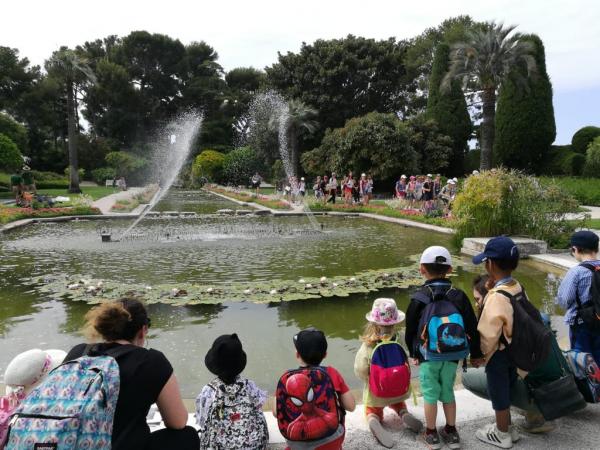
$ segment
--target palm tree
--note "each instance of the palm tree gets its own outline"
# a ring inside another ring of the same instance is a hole
[[[69,163],[70,170],[69,193],[82,193],[79,184],[77,142],[77,136],[79,125],[79,119],[77,109],[77,86],[89,82],[95,82],[96,78],[94,73],[90,67],[86,58],[79,56],[76,52],[65,47],[61,47],[61,49],[53,53],[52,57],[46,62],[46,69],[51,76],[59,80],[63,85],[66,91],[67,101]]]
[[[299,139],[304,133],[312,134],[318,129],[318,122],[313,119],[319,114],[317,110],[307,105],[300,100],[293,99],[288,102],[287,134],[290,153],[290,159],[293,175],[297,177],[299,166]]]
[[[531,42],[521,39],[521,33],[510,34],[515,30],[516,26],[506,26],[491,22],[481,29],[470,30],[467,42],[454,44],[452,48],[449,69],[442,82],[443,90],[449,90],[452,80],[457,79],[462,80],[464,85],[471,83],[481,92],[483,121],[482,119],[480,138],[481,153],[480,168],[486,170],[492,168],[492,153],[495,131],[495,112],[497,91],[501,84],[510,76],[515,83],[525,88],[527,84],[527,78],[536,71],[536,65],[534,57],[534,47]],[[522,67],[524,71],[512,70],[517,67]],[[522,73],[527,73],[526,78]]]

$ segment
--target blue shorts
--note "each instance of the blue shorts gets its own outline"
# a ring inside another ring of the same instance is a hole
[[[505,349],[501,351],[497,350],[487,364],[485,370],[487,381],[487,390],[494,410],[499,411],[509,409],[511,404],[510,393],[512,384],[517,380],[516,367],[513,365],[508,356],[508,351]]]

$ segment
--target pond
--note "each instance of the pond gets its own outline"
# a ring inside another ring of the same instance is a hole
[[[170,219],[150,218],[141,222],[131,241],[100,243],[99,226],[108,226],[116,236],[131,223],[127,220],[70,222],[37,224],[3,235],[0,241],[0,373],[15,354],[33,347],[67,349],[82,340],[80,332],[84,316],[91,306],[87,302],[44,294],[40,278],[64,275],[84,276],[127,286],[168,284],[185,287],[197,284],[227,287],[233,284],[264,283],[282,279],[296,284],[300,278],[350,276],[372,269],[415,268],[418,255],[429,245],[451,246],[450,237],[440,234],[362,218],[318,217],[325,230],[321,233],[293,233],[311,227],[306,217],[263,217],[221,216],[214,214],[218,209],[238,207],[232,203],[207,193],[195,191],[171,191],[156,209],[166,211],[196,211],[199,217]],[[164,352],[173,364],[185,397],[193,397],[211,377],[203,363],[205,354],[215,337],[224,333],[238,333],[248,354],[246,375],[271,392],[279,375],[286,369],[297,365],[291,337],[300,329],[312,326],[322,329],[328,337],[329,351],[325,362],[338,368],[354,389],[361,385],[352,372],[354,355],[360,344],[358,338],[373,300],[379,296],[393,297],[405,311],[408,301],[409,289],[389,288],[382,291],[353,294],[349,296],[282,302],[254,303],[250,301],[225,301],[219,304],[152,304],[148,306],[152,321],[149,345]],[[559,278],[525,263],[516,274],[535,303],[552,313],[552,301]],[[465,258],[456,256],[453,283],[469,293],[471,280],[480,271]],[[183,236],[187,238],[163,240],[166,229],[172,237]]]

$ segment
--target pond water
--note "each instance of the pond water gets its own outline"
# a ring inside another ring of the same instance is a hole
[[[222,208],[236,208],[234,204],[209,194],[195,191],[173,191],[156,208],[160,210],[196,211],[200,217],[188,219],[146,219],[134,233],[138,237],[127,242],[100,243],[99,222],[89,221],[34,225],[3,235],[0,242],[0,373],[15,354],[33,347],[67,349],[82,340],[80,333],[83,317],[90,307],[86,302],[52,298],[42,294],[32,278],[57,274],[78,274],[125,284],[194,283],[221,285],[326,276],[350,276],[366,270],[414,266],[420,252],[430,245],[452,246],[448,236],[383,222],[357,218],[319,217],[325,233],[307,234],[282,233],[273,230],[297,230],[309,227],[306,217],[230,217],[211,214]],[[329,351],[325,363],[338,367],[352,388],[361,385],[352,372],[354,355],[359,346],[358,337],[372,302],[378,296],[392,296],[405,311],[408,301],[409,289],[388,289],[377,293],[357,294],[346,297],[263,304],[229,301],[216,305],[148,305],[152,321],[149,345],[164,352],[173,364],[185,397],[193,397],[211,377],[203,365],[204,356],[213,340],[220,334],[238,332],[248,355],[247,375],[272,392],[277,378],[285,369],[297,365],[291,337],[300,329],[312,326],[322,329],[328,337]],[[525,285],[532,300],[548,312],[553,312],[552,301],[559,279],[524,262],[515,275]],[[470,294],[471,278],[480,271],[467,260],[456,255],[454,283]],[[129,220],[101,222],[117,235],[129,225]],[[172,236],[185,235],[185,240],[160,240],[167,229]]]

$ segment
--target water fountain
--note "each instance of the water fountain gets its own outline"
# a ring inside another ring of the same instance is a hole
[[[167,124],[162,133],[164,137],[155,144],[152,170],[148,179],[159,180],[159,190],[148,206],[132,224],[123,233],[119,239],[124,239],[166,194],[177,178],[183,165],[187,159],[193,143],[200,129],[203,117],[201,113],[191,111],[182,114]],[[103,243],[112,241],[110,236],[102,234]]]

